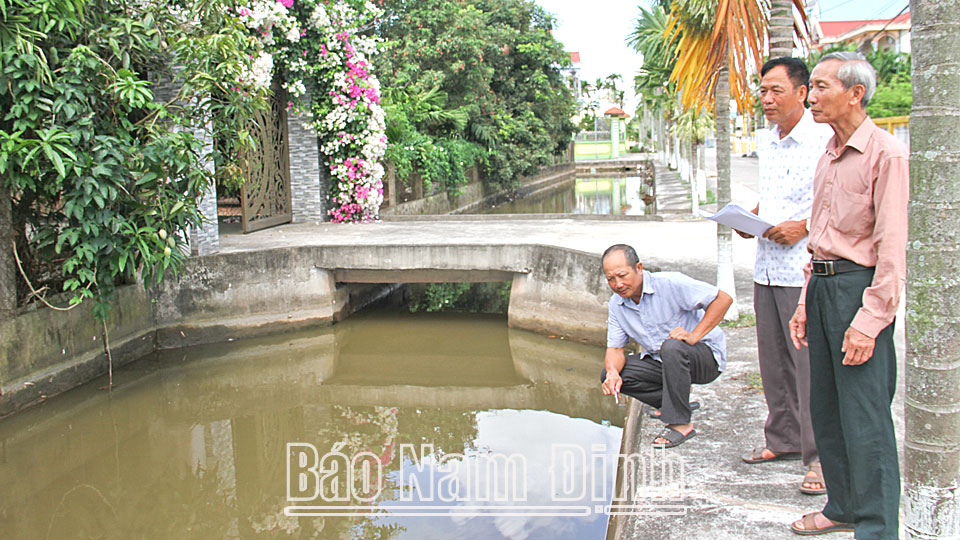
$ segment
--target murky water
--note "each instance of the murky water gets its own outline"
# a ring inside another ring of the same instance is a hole
[[[155,354],[117,372],[117,388],[107,395],[100,380],[0,422],[0,538],[141,538],[518,539],[603,538],[607,517],[595,505],[609,503],[624,411],[597,391],[601,350],[508,329],[502,317],[371,312],[326,329]]]
[[[560,189],[541,195],[533,195],[489,208],[482,209],[482,213],[514,214],[533,213],[537,214],[544,213],[592,214],[609,215],[650,215],[654,213],[652,203],[648,206],[643,199],[645,195],[652,194],[652,188],[644,183],[642,177],[610,177],[606,178],[579,178]]]

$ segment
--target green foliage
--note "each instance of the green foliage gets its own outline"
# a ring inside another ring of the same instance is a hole
[[[673,135],[684,141],[691,142],[698,145],[703,143],[707,137],[715,128],[715,123],[712,114],[704,111],[698,113],[691,109],[684,112],[678,115],[671,129]]]
[[[675,0],[671,3],[671,7],[680,15],[680,20],[684,26],[694,33],[700,34],[713,32],[716,18],[717,2],[713,0]]]
[[[448,95],[435,87],[421,93],[412,95],[409,89],[387,89],[384,93],[384,108],[387,119],[388,146],[386,154],[387,160],[393,164],[398,178],[406,181],[414,171],[419,172],[425,184],[425,189],[429,191],[433,183],[439,183],[451,195],[458,195],[462,186],[467,183],[466,169],[484,161],[485,153],[480,145],[459,137],[469,120],[469,114],[465,107],[448,108]]]
[[[655,5],[649,10],[641,7],[641,13],[635,22],[634,30],[627,36],[626,42],[634,51],[643,55],[643,64],[636,74],[634,80],[635,92],[652,111],[661,111],[671,108],[675,102],[674,95],[674,85],[668,81],[674,66],[675,58],[671,51],[666,33],[668,26],[668,12],[660,5]]]
[[[910,78],[899,76],[897,78],[882,85],[878,85],[874,95],[868,105],[866,110],[868,115],[873,118],[879,118],[909,115],[912,107],[912,83]]]
[[[509,304],[511,282],[495,282],[491,283],[434,283],[423,285],[408,285],[408,309],[412,312],[461,312],[506,314]]]
[[[382,87],[391,89],[386,103],[389,146],[401,146],[405,149],[388,149],[388,155],[399,171],[419,169],[427,176],[445,174],[439,149],[453,150],[446,140],[460,140],[478,145],[486,159],[481,159],[489,179],[507,186],[549,162],[551,155],[563,153],[576,127],[569,120],[576,107],[559,67],[569,65],[569,58],[551,34],[552,19],[530,0],[383,0],[385,15],[377,32],[389,42],[388,49],[375,60]],[[466,115],[466,124],[460,125],[461,115]],[[442,181],[447,187],[458,183]]]
[[[207,158],[224,165],[246,140],[241,121],[262,105],[263,97],[240,82],[249,41],[244,28],[224,15],[227,6],[219,2],[180,5],[175,13],[166,5],[146,3],[127,4],[104,0],[0,0],[0,86],[6,90],[0,97],[0,188],[11,196],[18,249],[37,264],[45,263],[61,269],[63,289],[73,293],[71,304],[96,296],[95,314],[105,319],[108,300],[117,283],[134,274],[159,281],[167,270],[181,264],[182,231],[201,224],[196,202],[213,178],[202,165]],[[162,73],[171,62],[187,66],[176,74],[184,83],[177,103],[157,103],[147,73]],[[227,135],[219,151],[209,152],[193,134],[179,125],[214,125]]]

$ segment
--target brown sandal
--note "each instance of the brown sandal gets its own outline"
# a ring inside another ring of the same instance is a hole
[[[790,460],[798,460],[802,458],[800,452],[791,452],[777,453],[765,447],[759,447],[754,449],[750,452],[741,456],[742,461],[749,464],[754,464],[777,461]],[[764,451],[769,451],[772,457],[764,457]]]
[[[810,464],[809,468],[803,480],[799,489],[801,493],[809,495],[822,495],[826,494],[826,485],[824,479],[820,462],[815,462]],[[810,488],[805,486],[805,484],[819,484],[824,487],[816,488]]]
[[[815,520],[815,516],[821,512],[806,514],[801,519],[791,524],[791,531],[799,535],[816,535],[834,532],[854,532],[854,525],[849,523],[837,522],[828,519],[832,524],[822,528],[817,528]],[[797,527],[798,522],[803,527]]]

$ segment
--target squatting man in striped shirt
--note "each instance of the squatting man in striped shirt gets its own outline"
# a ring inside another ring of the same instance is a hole
[[[724,334],[717,326],[732,303],[731,296],[715,287],[677,272],[652,273],[644,270],[635,250],[628,245],[618,244],[608,248],[601,259],[603,271],[610,287],[614,292],[608,303],[607,347],[601,377],[603,394],[618,396],[622,392],[660,410],[659,419],[667,425],[653,443],[655,447],[671,448],[681,444],[696,434],[691,419],[690,384],[706,384],[716,379],[726,366],[726,343]],[[640,354],[624,354],[630,337],[645,350]]]

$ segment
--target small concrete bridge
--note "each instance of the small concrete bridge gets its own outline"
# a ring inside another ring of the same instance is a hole
[[[158,348],[171,348],[333,324],[373,301],[386,288],[372,285],[405,282],[512,281],[508,326],[595,344],[605,343],[606,300],[611,295],[601,275],[599,254],[612,243],[629,243],[636,248],[647,268],[682,271],[698,279],[714,282],[716,274],[716,231],[712,221],[632,221],[587,217],[524,217],[495,215],[491,216],[434,216],[423,220],[361,224],[305,223],[286,225],[252,234],[222,235],[220,253],[188,259],[178,276],[168,276],[160,286],[145,288],[134,285],[118,289],[109,331],[114,366],[138,358]],[[56,316],[47,310],[32,310],[0,326],[0,417],[90,380],[107,370],[101,339],[103,330],[86,305]],[[740,303],[750,305],[753,244],[735,237],[735,243],[747,246],[735,249]]]
[[[707,222],[628,221],[587,218],[538,219],[495,216],[471,217],[437,216],[425,220],[360,224],[299,224],[283,226],[249,235],[224,235],[219,254],[189,259],[180,279],[168,282],[156,299],[155,310],[160,346],[171,347],[216,340],[218,334],[247,335],[270,331],[273,326],[326,324],[344,318],[361,306],[366,289],[356,284],[382,283],[512,281],[508,319],[511,327],[564,336],[583,342],[603,344],[606,325],[606,303],[610,293],[600,271],[599,254],[612,243],[629,243],[637,249],[647,267],[678,270],[707,281],[715,281],[716,241],[714,224]],[[752,253],[744,253],[739,262],[747,271],[738,272],[749,280]]]

